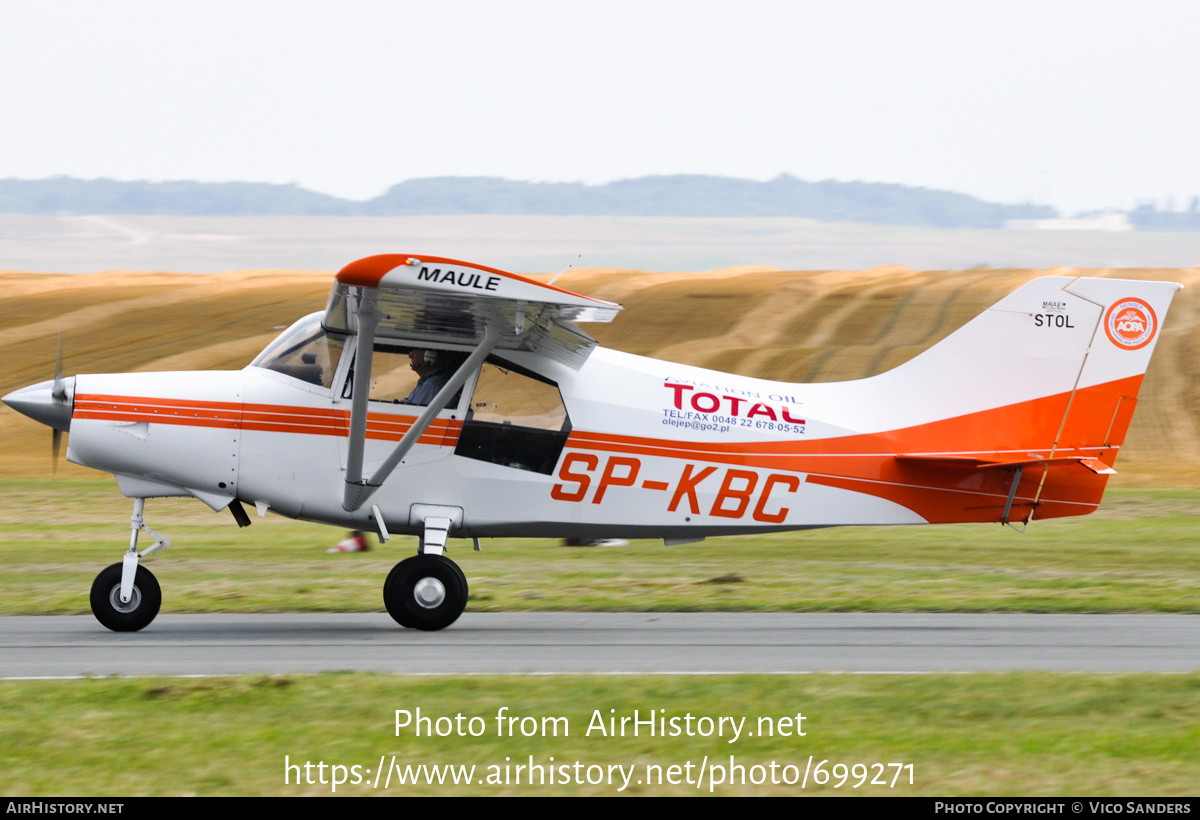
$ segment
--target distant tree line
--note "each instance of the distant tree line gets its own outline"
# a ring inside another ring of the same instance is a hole
[[[114,181],[109,179],[85,180],[63,177],[39,180],[0,180],[0,213],[48,214],[302,215],[530,214],[707,217],[799,217],[819,220],[949,228],[1001,228],[1007,219],[1051,219],[1058,214],[1048,206],[998,204],[959,193],[893,184],[833,181],[807,182],[785,175],[766,182],[698,175],[646,176],[597,186],[578,183],[530,183],[486,177],[438,177],[405,181],[368,201],[348,200],[303,189],[293,184]]]
[[[1154,204],[1142,204],[1127,215],[1129,220],[1137,230],[1158,231],[1200,231],[1200,198],[1193,197],[1188,211],[1158,210]]]
[[[241,182],[209,183],[189,181],[154,182],[103,179],[85,180],[67,177],[55,177],[41,180],[0,179],[0,213],[85,215],[92,214],[258,215],[346,214],[356,213],[361,204],[306,190],[292,184],[246,183]]]

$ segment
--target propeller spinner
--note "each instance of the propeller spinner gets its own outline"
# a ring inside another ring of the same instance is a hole
[[[52,450],[55,472],[61,447],[62,433],[69,432],[73,409],[75,377],[62,377],[62,346],[60,333],[54,379],[26,387],[5,395],[1,400],[10,407],[31,418],[52,428]]]

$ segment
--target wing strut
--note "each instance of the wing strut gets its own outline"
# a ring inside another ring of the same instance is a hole
[[[355,359],[356,383],[352,398],[348,445],[346,477],[346,488],[343,505],[346,510],[352,510],[358,508],[349,506],[351,494],[350,487],[362,485],[362,468],[364,452],[375,332],[380,316],[377,304],[378,290],[373,288],[361,288],[357,312],[358,328]],[[361,390],[358,385],[366,385]]]
[[[349,448],[343,508],[352,512],[360,508],[391,474],[433,420],[463,386],[469,376],[493,350],[500,339],[500,332],[489,324],[481,342],[430,402],[371,478],[364,481],[361,475],[366,423],[366,398],[360,399],[360,394],[367,395],[370,390],[370,371],[360,372],[356,361],[355,392],[353,398]],[[355,420],[360,403],[364,406],[361,413],[362,419],[356,434]],[[360,334],[358,351],[362,350],[362,336]],[[350,461],[357,452],[357,463]],[[359,436],[356,447],[355,435]]]

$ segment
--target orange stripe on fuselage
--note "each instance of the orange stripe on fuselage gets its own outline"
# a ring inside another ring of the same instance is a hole
[[[349,428],[349,412],[330,408],[314,408],[298,406],[257,404],[85,394],[75,396],[74,418],[136,423],[143,421],[175,425],[317,435],[347,436]],[[372,413],[368,416],[367,439],[398,442],[416,420],[415,416],[393,416],[389,414]],[[417,441],[422,444],[454,446],[462,425],[458,420],[435,419]]]

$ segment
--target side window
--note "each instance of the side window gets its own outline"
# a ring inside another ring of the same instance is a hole
[[[470,408],[455,450],[456,455],[547,475],[552,473],[570,431],[569,419],[557,385],[534,375],[517,372],[502,362],[490,361],[483,366],[471,398]]]
[[[411,367],[409,354],[395,349],[382,349],[376,346],[372,356],[371,387],[369,397],[371,401],[402,402],[414,389],[418,381],[418,376]]]
[[[566,410],[556,385],[523,375],[489,361],[482,368],[471,401],[471,417],[481,421],[554,431],[562,430],[566,419]]]

